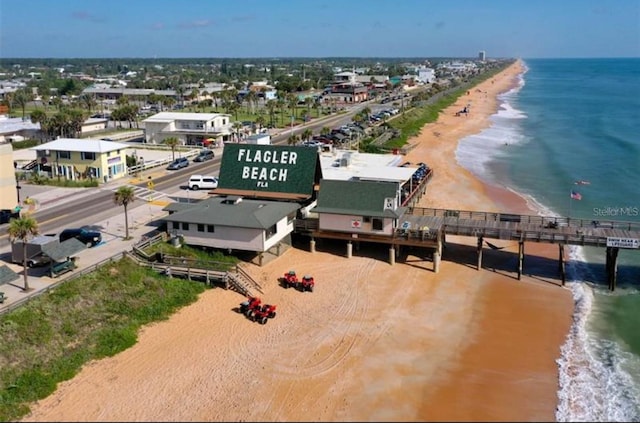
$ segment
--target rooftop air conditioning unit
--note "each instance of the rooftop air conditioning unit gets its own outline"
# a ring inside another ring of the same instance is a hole
[[[342,155],[341,162],[341,166],[347,167],[347,166],[351,165],[352,161],[352,154],[350,153],[345,153]]]

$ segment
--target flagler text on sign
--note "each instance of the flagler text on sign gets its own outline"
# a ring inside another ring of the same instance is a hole
[[[285,151],[274,151],[270,150],[264,151],[259,150],[239,149],[237,158],[239,162],[274,165],[272,164],[291,165],[295,166],[297,163],[297,152],[284,150]],[[242,179],[247,179],[256,181],[257,186],[263,188],[268,187],[268,181],[286,182],[288,175],[288,169],[284,167],[246,166],[242,166]]]

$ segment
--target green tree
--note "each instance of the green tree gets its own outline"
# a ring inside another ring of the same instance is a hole
[[[135,193],[133,188],[129,186],[125,185],[118,188],[114,195],[114,203],[124,207],[125,223],[125,239],[130,239],[129,234],[128,211],[128,205],[135,200]]]
[[[239,143],[240,139],[239,135],[241,128],[242,130],[243,125],[241,122],[237,121],[234,121],[232,125],[232,130],[234,134],[234,137],[237,143],[238,141]]]
[[[258,115],[255,120],[255,124],[257,125],[257,131],[260,132],[260,131],[264,126],[265,122],[265,118],[264,115]]]
[[[288,93],[286,97],[286,100],[288,107],[291,111],[292,112],[291,116],[293,116],[293,120],[297,118],[297,110],[298,96],[293,93]]]
[[[253,114],[255,114],[255,110],[254,107],[257,102],[258,98],[256,92],[252,90],[245,96],[245,100],[247,103],[247,109],[248,113]]]
[[[8,234],[11,242],[20,241],[23,243],[23,260],[24,292],[32,291],[28,283],[28,270],[27,272],[28,265],[27,240],[39,234],[38,222],[31,215],[25,215],[15,219],[11,219],[8,230]]]
[[[49,119],[45,111],[41,109],[34,109],[30,115],[30,119],[32,123],[40,123],[40,133],[44,134],[47,138],[50,134],[50,128]]]
[[[288,144],[288,145],[292,145],[295,146],[299,140],[299,139],[298,135],[294,134],[290,135],[287,140]]]
[[[172,152],[172,160],[175,160],[175,151],[180,142],[178,138],[176,137],[169,137],[164,140],[164,144],[170,147]]]
[[[161,101],[162,108],[163,107],[165,107],[169,109],[175,104],[176,104],[176,100],[172,97],[165,96]]]
[[[26,108],[28,104],[33,98],[31,92],[26,89],[21,89],[16,91],[13,100],[15,105],[19,107],[22,111],[22,118],[24,119],[26,116]]]
[[[304,102],[307,109],[307,115],[310,116],[311,112],[311,108],[314,103],[314,99],[311,97],[305,97]]]
[[[87,109],[90,115],[92,111],[97,105],[97,103],[95,98],[92,94],[84,93],[86,94],[82,94],[79,98],[79,102],[80,106]]]
[[[267,108],[270,121],[270,126],[275,126],[274,121],[275,110],[278,108],[278,104],[276,100],[268,100],[266,104],[266,108]]]
[[[310,128],[306,128],[301,134],[301,138],[306,141],[309,141],[313,135],[313,133],[311,129]]]

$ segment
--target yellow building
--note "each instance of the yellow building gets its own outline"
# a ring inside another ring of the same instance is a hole
[[[13,146],[9,143],[0,143],[0,209],[13,209],[18,203],[17,192],[16,188],[17,184],[13,162]]]
[[[48,171],[53,178],[59,176],[70,180],[97,179],[101,182],[105,182],[127,176],[126,150],[130,147],[126,144],[96,139],[78,139],[62,138],[30,148],[36,151],[36,155],[41,171]]]

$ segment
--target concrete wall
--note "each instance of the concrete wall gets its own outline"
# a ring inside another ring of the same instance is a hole
[[[18,203],[16,185],[15,172],[13,164],[13,148],[11,144],[7,143],[8,144],[0,144],[0,209],[13,209]]]

